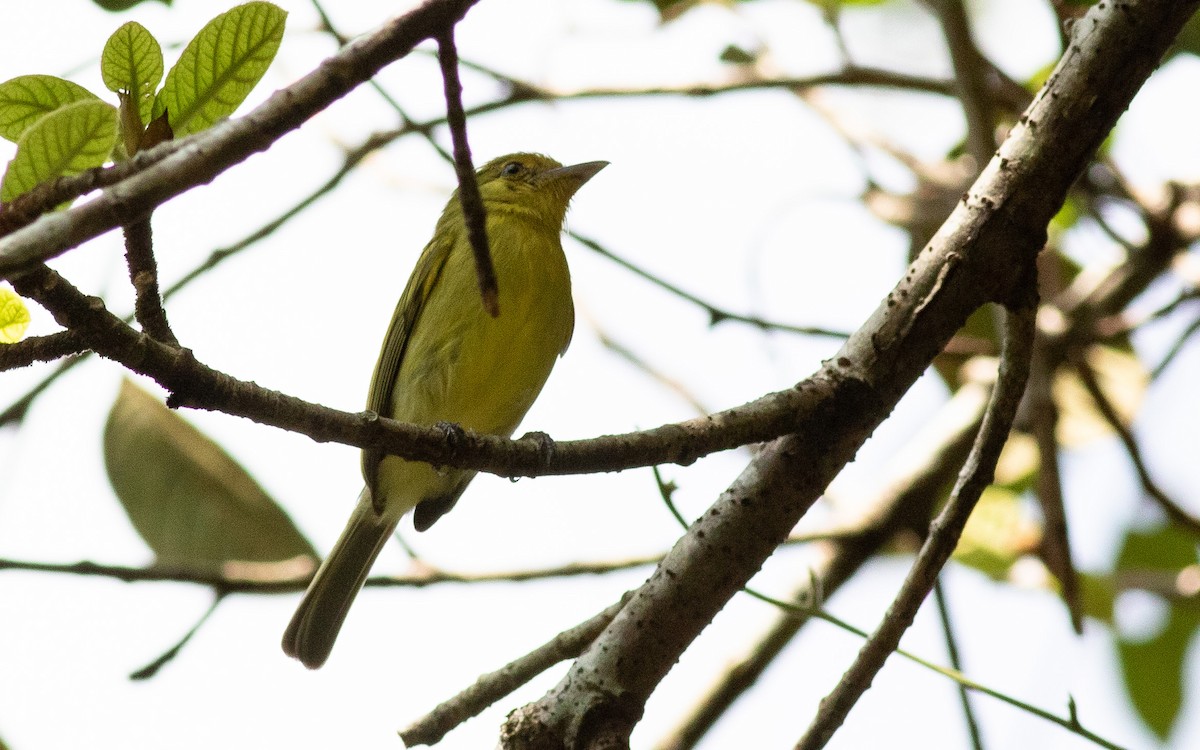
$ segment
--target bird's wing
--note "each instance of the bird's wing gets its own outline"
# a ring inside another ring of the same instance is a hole
[[[426,304],[437,285],[453,247],[454,239],[439,232],[424,249],[416,264],[392,317],[371,382],[366,409],[390,418],[393,394],[401,366],[410,340]],[[384,454],[380,449],[368,448],[363,451],[362,460],[363,475],[377,511],[382,511],[376,488],[379,463]]]

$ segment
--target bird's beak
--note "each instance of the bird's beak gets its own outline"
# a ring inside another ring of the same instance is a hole
[[[539,177],[539,181],[556,182],[561,182],[571,186],[573,192],[589,180],[610,163],[606,161],[592,161],[553,169],[542,173]]]

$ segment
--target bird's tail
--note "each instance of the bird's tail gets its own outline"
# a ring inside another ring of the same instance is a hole
[[[355,510],[342,534],[317,571],[283,636],[282,646],[285,653],[299,660],[310,669],[319,668],[327,660],[345,618],[382,547],[397,525],[396,520],[385,520],[376,513],[365,488]]]

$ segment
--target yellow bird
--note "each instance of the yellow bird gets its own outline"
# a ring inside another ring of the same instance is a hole
[[[557,357],[564,353],[573,334],[574,312],[568,267],[559,238],[570,198],[586,182],[608,164],[600,160],[566,167],[543,155],[518,153],[494,159],[477,171],[477,180],[487,215],[486,227],[498,285],[498,316],[494,318],[485,310],[477,284],[475,262],[457,192],[451,197],[396,306],[372,379],[366,409],[401,421],[424,425],[450,422],[480,433],[510,436],[539,394]],[[365,486],[345,530],[316,573],[283,637],[283,651],[315,670],[327,660],[348,611],[383,546],[404,514],[415,507],[414,526],[423,531],[451,509],[475,474],[474,470],[442,470],[367,448],[361,457]]]

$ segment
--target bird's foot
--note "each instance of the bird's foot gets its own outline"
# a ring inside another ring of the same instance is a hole
[[[443,432],[444,438],[451,455],[455,454],[460,446],[464,441],[466,437],[466,431],[458,424],[453,422],[443,421],[438,421],[433,426]]]
[[[543,466],[549,466],[556,452],[556,443],[547,433],[539,431],[533,431],[527,433],[520,438],[521,441],[530,440],[538,444],[538,450]]]

